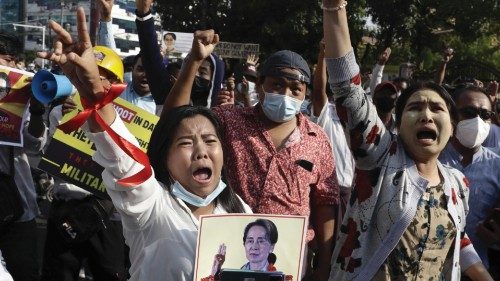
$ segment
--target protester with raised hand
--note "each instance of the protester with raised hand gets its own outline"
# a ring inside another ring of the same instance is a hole
[[[252,208],[253,212],[272,214],[311,215],[307,239],[308,243],[315,237],[316,246],[309,249],[316,252],[317,266],[313,280],[325,280],[328,275],[335,221],[334,214],[334,205],[338,203],[338,189],[330,144],[322,129],[310,121],[299,112],[306,93],[306,84],[310,83],[310,71],[308,65],[299,54],[284,49],[273,54],[263,64],[256,87],[259,94],[259,104],[254,107],[239,108],[232,106],[215,107],[214,111],[221,119],[224,130],[223,141],[226,145],[226,156],[225,161],[228,171],[227,178],[236,191]],[[218,36],[213,30],[195,31],[191,53],[187,57],[180,75],[164,105],[164,113],[176,107],[189,104],[191,89],[198,69],[214,49],[219,40]]]
[[[447,47],[445,50],[443,50],[441,63],[439,68],[436,73],[435,80],[436,83],[440,85],[443,84],[444,79],[445,77],[447,64],[450,62],[453,57],[454,51],[452,48]]]
[[[339,116],[346,125],[346,135],[350,135],[349,144],[356,161],[356,176],[349,207],[341,227],[341,233],[332,258],[331,280],[444,280],[460,280],[460,270],[474,280],[492,280],[480,260],[465,232],[465,220],[468,210],[468,191],[463,174],[456,170],[440,164],[438,157],[452,135],[455,119],[453,101],[447,92],[436,84],[415,85],[405,91],[398,99],[395,112],[399,136],[395,136],[387,130],[378,116],[375,107],[366,97],[362,89],[359,72],[350,41],[346,10],[347,2],[343,0],[322,0],[324,18],[325,54],[329,75],[329,81],[333,90]]]
[[[110,48],[115,51],[116,49],[116,45],[113,32],[112,21],[112,9],[114,4],[114,0],[98,0],[97,3],[100,15],[100,18],[98,28],[98,32],[97,45],[106,46]]]
[[[131,259],[130,280],[192,280],[193,276],[197,232],[200,215],[251,211],[232,190],[221,181],[222,166],[223,158],[218,119],[207,108],[184,106],[163,114],[152,135],[147,156],[140,150],[136,139],[128,131],[112,106],[113,86],[109,89],[103,86],[95,60],[86,26],[85,15],[82,8],[78,8],[77,15],[79,40],[75,41],[70,35],[55,22],[50,22],[50,26],[57,36],[54,49],[51,53],[41,52],[39,56],[60,64],[63,71],[79,91],[86,109],[76,119],[68,121],[77,124],[83,120],[87,120],[84,127],[96,146],[97,152],[92,158],[106,169],[102,176],[108,192],[121,215],[124,228],[124,235],[129,246]]]
[[[54,181],[53,196],[47,221],[47,231],[43,261],[41,281],[77,280],[84,262],[88,265],[86,274],[91,273],[94,279],[114,281],[126,280],[128,262],[120,217],[109,199],[100,198],[85,189],[59,178],[55,177]],[[94,46],[93,51],[102,82],[107,88],[114,84],[123,83],[123,66],[120,57],[112,49],[102,46]],[[61,122],[63,115],[76,109],[76,105],[72,95],[66,98],[61,105],[55,106],[49,113],[49,133],[47,147],[51,141],[56,129]],[[102,210],[101,218],[93,219],[95,209]]]
[[[387,47],[389,48],[385,48],[383,52],[379,55],[378,60],[372,71],[372,75],[370,81],[370,90],[372,97],[374,94],[374,92],[376,88],[382,81],[383,75],[383,71],[385,67],[385,65],[389,59],[391,54],[391,48]]]
[[[311,97],[312,105],[311,116],[311,120],[323,128],[330,141],[336,165],[336,174],[340,191],[340,202],[335,207],[337,225],[336,226],[334,241],[336,241],[339,233],[341,224],[350,196],[354,173],[354,160],[347,144],[346,137],[336,110],[335,104],[327,97],[327,74],[326,65],[324,59],[324,51],[325,45],[323,39],[319,45],[318,60],[314,75],[313,86]]]
[[[142,56],[142,61],[150,87],[151,92],[157,105],[163,105],[165,98],[169,93],[172,85],[169,78],[170,76],[163,62],[163,58],[157,40],[156,29],[154,23],[154,19],[151,14],[151,6],[154,0],[136,0],[136,22]],[[203,63],[198,72],[192,88],[190,104],[211,107],[216,105],[218,101],[217,96],[220,90],[224,75],[224,63],[217,55],[211,54]]]

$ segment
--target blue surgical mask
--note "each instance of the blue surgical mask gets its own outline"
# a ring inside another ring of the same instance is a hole
[[[126,82],[127,84],[131,84],[132,82],[132,72],[125,72],[123,78],[125,83]]]
[[[279,123],[283,123],[290,120],[294,118],[294,116],[300,112],[301,106],[304,100],[299,100],[285,95],[273,93],[265,92],[265,97],[262,106],[263,111],[267,118],[275,122]]]
[[[218,197],[221,192],[226,188],[226,184],[221,180],[219,180],[219,184],[206,198],[202,198],[188,191],[177,181],[172,184],[171,189],[172,194],[178,198],[191,205],[198,207],[204,207],[210,204],[214,199]]]

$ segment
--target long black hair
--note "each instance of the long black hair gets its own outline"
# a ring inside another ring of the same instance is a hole
[[[170,192],[170,185],[174,182],[169,173],[165,163],[165,159],[168,155],[168,151],[173,142],[174,136],[182,120],[199,115],[206,117],[214,125],[219,140],[222,140],[221,128],[220,121],[216,115],[210,110],[204,107],[191,106],[187,105],[175,108],[163,114],[154,129],[150,140],[147,153],[151,164],[154,170],[156,178],[167,186]],[[216,199],[216,204],[220,204],[228,213],[243,213],[244,209],[242,204],[229,184]],[[224,173],[224,168],[222,172]]]

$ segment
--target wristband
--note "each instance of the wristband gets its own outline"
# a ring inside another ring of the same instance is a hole
[[[346,7],[348,3],[347,1],[343,1],[339,6],[335,7],[325,7],[321,1],[320,6],[320,8],[325,11],[338,11],[345,8]]]

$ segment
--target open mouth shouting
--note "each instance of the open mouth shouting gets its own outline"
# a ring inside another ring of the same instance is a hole
[[[195,181],[201,183],[201,184],[205,184],[210,182],[212,178],[212,169],[208,167],[199,167],[195,169],[193,173],[193,177]]]
[[[430,145],[437,139],[437,134],[436,130],[432,128],[425,127],[418,130],[416,135],[417,137],[418,143],[419,143],[425,146]]]

